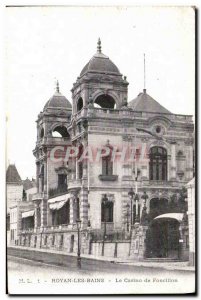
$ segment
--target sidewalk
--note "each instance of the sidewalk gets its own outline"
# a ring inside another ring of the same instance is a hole
[[[131,259],[127,259],[108,257],[98,256],[86,254],[81,254],[81,257],[87,259],[94,260],[98,261],[111,262],[115,264],[119,264],[131,266],[144,267],[155,268],[169,270],[187,271],[191,271],[191,272],[195,271],[195,267],[193,266],[188,266],[189,262],[162,262],[134,261]],[[52,253],[50,254],[64,255],[70,257],[77,257],[77,253],[67,253],[66,251],[60,250],[33,248],[21,246],[9,246],[8,249],[20,249],[35,252]]]

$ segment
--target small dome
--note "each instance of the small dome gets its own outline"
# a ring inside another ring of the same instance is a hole
[[[67,100],[68,99],[59,92],[55,92],[55,93],[47,102],[44,107],[44,109],[49,108],[59,108],[70,109],[72,108],[71,103]]]
[[[57,80],[56,88],[56,92],[54,94],[48,101],[45,105],[44,107],[44,111],[47,108],[56,108],[61,109],[59,108],[68,109],[72,109],[72,105],[71,104],[67,99],[67,98],[60,93],[59,87],[59,83]]]
[[[120,75],[121,77],[121,74],[117,67],[116,66],[107,56],[102,53],[101,52],[101,45],[100,38],[98,42],[97,52],[85,66],[81,72],[80,75],[80,77],[89,72],[94,73],[103,73],[115,75]]]

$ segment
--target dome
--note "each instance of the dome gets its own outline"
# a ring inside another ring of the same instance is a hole
[[[107,56],[102,53],[101,52],[101,42],[99,38],[98,43],[97,52],[85,66],[81,72],[80,75],[80,77],[89,72],[92,73],[103,73],[115,75],[120,75],[121,77],[121,74],[117,67]]]
[[[57,83],[56,92],[54,94],[47,102],[44,107],[44,109],[49,108],[55,108],[62,109],[60,108],[67,109],[72,109],[72,105],[71,104],[67,99],[67,98],[60,93],[59,88],[58,81]]]

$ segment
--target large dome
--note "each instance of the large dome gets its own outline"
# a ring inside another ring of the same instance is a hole
[[[99,73],[117,75],[121,75],[121,74],[117,67],[107,56],[102,53],[101,52],[101,45],[100,38],[98,42],[97,52],[85,66],[81,72],[80,75],[80,77],[84,75],[86,73]]]

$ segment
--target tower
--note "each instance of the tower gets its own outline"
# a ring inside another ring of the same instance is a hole
[[[69,135],[67,131],[67,127],[70,122],[71,112],[71,105],[67,98],[61,94],[58,81],[57,81],[55,93],[46,103],[42,112],[38,116],[36,123],[37,123],[37,137],[36,146],[33,153],[36,158],[36,173],[37,193],[33,199],[35,203],[35,227],[43,226],[41,227],[47,226],[47,198],[59,190],[67,191],[67,165],[59,161],[55,156],[51,156],[51,150],[58,146],[61,147],[71,144]]]

